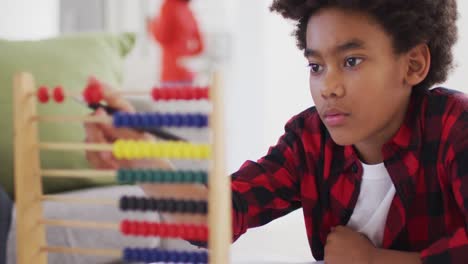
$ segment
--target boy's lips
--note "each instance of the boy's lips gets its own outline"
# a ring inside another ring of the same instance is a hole
[[[329,108],[324,112],[323,117],[325,123],[329,126],[338,126],[343,125],[348,117],[349,117],[350,113],[334,108]]]

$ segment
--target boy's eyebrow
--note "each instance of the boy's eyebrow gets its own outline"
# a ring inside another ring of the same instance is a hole
[[[359,39],[352,39],[350,40],[345,42],[334,47],[333,50],[333,54],[341,53],[345,51],[356,49],[363,49],[365,46],[364,41],[363,41]],[[312,49],[306,48],[304,51],[304,56],[307,58],[312,57],[316,57],[320,56],[320,52]]]

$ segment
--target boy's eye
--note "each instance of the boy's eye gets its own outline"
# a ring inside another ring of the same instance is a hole
[[[323,70],[323,66],[319,64],[313,63],[311,63],[308,65],[312,73],[319,73]]]
[[[354,67],[360,64],[363,60],[362,58],[350,57],[345,60],[345,67]]]

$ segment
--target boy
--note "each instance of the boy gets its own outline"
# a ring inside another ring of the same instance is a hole
[[[310,247],[315,258],[330,263],[465,263],[468,258],[468,140],[464,132],[468,127],[468,99],[462,93],[440,88],[429,90],[434,84],[444,82],[452,65],[452,48],[456,40],[456,25],[457,13],[455,0],[384,0],[380,1],[350,0],[274,0],[271,9],[297,22],[295,34],[299,48],[303,49],[310,66],[310,89],[315,106],[293,117],[285,127],[285,133],[264,157],[255,162],[247,161],[232,177],[234,240],[249,228],[265,224],[302,206]],[[88,127],[88,134],[99,133],[117,138],[119,132],[108,127]],[[106,164],[106,159],[89,159],[94,164]]]

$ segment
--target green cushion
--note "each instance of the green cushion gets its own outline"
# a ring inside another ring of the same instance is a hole
[[[37,86],[45,85],[51,88],[61,84],[66,91],[82,91],[87,81],[88,77],[92,75],[105,82],[115,86],[121,84],[123,77],[123,64],[125,57],[133,47],[135,42],[135,35],[131,33],[112,34],[108,33],[83,33],[36,41],[16,41],[0,40],[0,183],[10,195],[13,195],[13,159],[12,82],[14,74],[20,71],[31,72],[34,76]],[[85,136],[82,125],[78,123],[61,124],[55,123],[39,123],[40,141],[82,142]],[[88,164],[83,152],[61,152],[41,151],[41,168],[55,168],[70,169],[87,168]],[[43,180],[44,193],[52,193],[114,183],[114,180],[93,178],[94,179],[54,179],[50,178]],[[71,100],[67,100],[61,104],[53,102],[38,105],[39,114],[46,115],[58,114],[77,115],[83,115],[91,112],[87,109]]]

